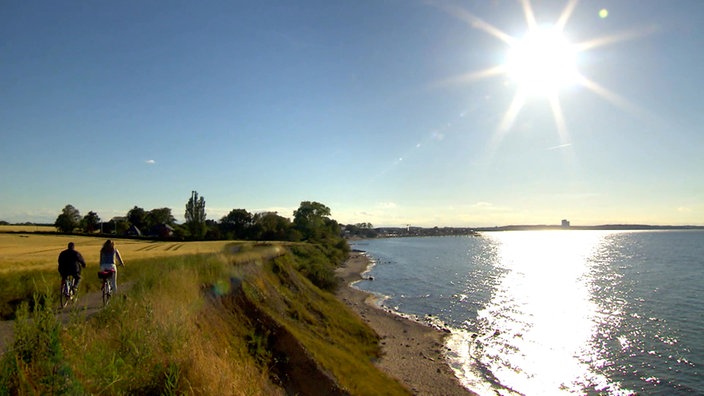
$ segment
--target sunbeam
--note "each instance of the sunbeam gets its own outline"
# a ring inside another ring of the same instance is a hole
[[[465,9],[460,7],[444,3],[440,4],[431,2],[431,4],[435,4],[440,8],[459,19],[469,23],[469,25],[485,32],[491,35],[509,45],[513,44],[515,38],[506,33],[481,19],[477,17]]]
[[[575,44],[575,49],[579,52],[587,51],[594,48],[608,45],[616,43],[644,37],[657,31],[657,27],[651,26],[645,29],[631,30],[613,35],[596,38],[580,43]]]
[[[568,125],[560,100],[560,92],[571,86],[581,86],[595,93],[606,101],[630,112],[642,115],[641,111],[625,99],[584,76],[578,69],[577,54],[598,47],[641,37],[654,31],[655,27],[638,30],[631,30],[619,34],[596,38],[577,43],[570,42],[564,33],[565,29],[579,2],[578,0],[569,0],[553,25],[539,25],[530,0],[520,0],[521,6],[527,28],[524,37],[514,37],[459,6],[438,2],[430,2],[455,17],[507,44],[508,49],[505,63],[492,66],[482,70],[467,73],[444,81],[443,83],[470,83],[492,77],[503,76],[509,77],[516,84],[516,92],[490,141],[491,151],[499,144],[513,127],[527,100],[537,96],[546,98],[551,109],[557,133],[561,144],[566,144],[570,140]]]
[[[457,76],[434,83],[433,86],[440,86],[451,85],[461,83],[468,83],[473,82],[491,77],[503,75],[507,74],[507,69],[505,65],[496,65],[480,71],[470,72]]]
[[[560,143],[565,144],[569,139],[569,135],[565,119],[562,111],[561,106],[559,99],[556,94],[550,97],[550,105],[556,125],[558,133],[560,137]]]
[[[516,118],[520,111],[523,107],[525,103],[525,95],[521,92],[517,92],[511,104],[504,115],[500,124],[497,130],[497,134],[499,138],[500,138],[510,130]]]
[[[570,0],[561,14],[558,20],[555,25],[558,29],[563,30],[573,12],[576,7],[578,0]]]
[[[521,4],[523,9],[527,25],[529,29],[530,30],[534,29],[537,25],[537,20],[536,22],[535,16],[532,10],[532,6],[531,5],[530,0],[521,0]]]
[[[610,103],[628,112],[642,117],[646,116],[645,112],[624,98],[609,90],[593,81],[582,76],[579,84],[595,93]]]

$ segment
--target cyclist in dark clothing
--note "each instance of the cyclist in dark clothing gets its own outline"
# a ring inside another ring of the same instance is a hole
[[[63,281],[67,276],[72,275],[75,280],[74,289],[77,288],[81,278],[80,274],[81,272],[81,267],[85,269],[86,264],[81,254],[74,249],[74,242],[68,242],[68,248],[60,253],[58,259],[58,269]]]

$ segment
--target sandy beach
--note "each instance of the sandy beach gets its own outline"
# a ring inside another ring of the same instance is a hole
[[[416,395],[436,395],[441,396],[461,395],[466,396],[475,394],[462,386],[445,360],[444,338],[449,334],[443,331],[397,315],[375,306],[373,296],[349,285],[353,282],[362,279],[361,275],[369,265],[369,259],[361,252],[352,252],[343,266],[337,269],[336,274],[344,280],[344,286],[340,287],[337,293],[338,298],[356,312],[380,336],[383,356],[376,364],[380,369],[397,379]]]

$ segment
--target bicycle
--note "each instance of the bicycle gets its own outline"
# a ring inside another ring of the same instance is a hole
[[[112,269],[108,270],[103,270],[98,272],[98,276],[102,281],[102,286],[101,288],[102,292],[102,296],[103,306],[107,305],[112,295],[112,291],[111,280],[113,276],[116,271]]]
[[[75,285],[76,280],[73,275],[68,275],[62,278],[60,289],[60,307],[63,308],[68,304],[68,302],[74,299],[76,294]]]

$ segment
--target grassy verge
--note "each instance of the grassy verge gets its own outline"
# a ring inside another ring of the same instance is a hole
[[[404,395],[409,393],[402,386],[378,370],[372,363],[380,354],[377,335],[373,331],[331,294],[315,286],[295,269],[300,263],[297,256],[290,255],[280,257],[267,264],[267,268],[256,278],[257,282],[245,283],[243,289],[249,301],[275,323],[263,332],[290,334],[309,353],[320,368],[334,377],[342,390],[347,393],[355,395]],[[284,356],[279,359],[291,358]],[[314,250],[314,245],[308,248]]]
[[[301,383],[311,378],[327,378],[339,392],[355,395],[408,394],[398,383],[377,370],[373,364],[379,353],[377,336],[330,293],[315,285],[331,286],[330,274],[334,266],[320,246],[300,244],[290,246],[249,244],[229,247],[222,253],[203,254],[133,260],[120,281],[134,284],[126,295],[114,299],[109,306],[87,320],[77,313],[66,326],[57,322],[51,289],[38,287],[37,273],[24,283],[31,290],[44,290],[33,297],[33,303],[24,302],[16,313],[15,343],[0,359],[0,394],[214,394],[269,395],[301,392]],[[18,286],[18,295],[27,293]]]
[[[110,305],[86,321],[78,314],[68,326],[60,326],[56,321],[50,297],[46,297],[47,304],[34,304],[35,308],[30,316],[26,302],[18,312],[15,329],[15,341],[11,351],[4,355],[0,364],[0,393],[72,394],[78,390],[82,393],[97,394],[246,394],[254,395],[275,394],[278,390],[249,354],[244,338],[236,335],[247,332],[233,313],[223,311],[207,301],[201,291],[204,284],[215,284],[232,271],[220,255],[188,255],[180,258],[138,260],[134,262],[133,285],[128,295],[113,300]],[[26,352],[42,334],[53,334],[50,352]],[[56,370],[40,368],[51,367],[53,361],[61,361],[63,371],[71,375],[56,374]],[[62,388],[56,387],[57,375],[67,384]],[[50,321],[41,318],[54,318],[50,325],[41,324]]]

